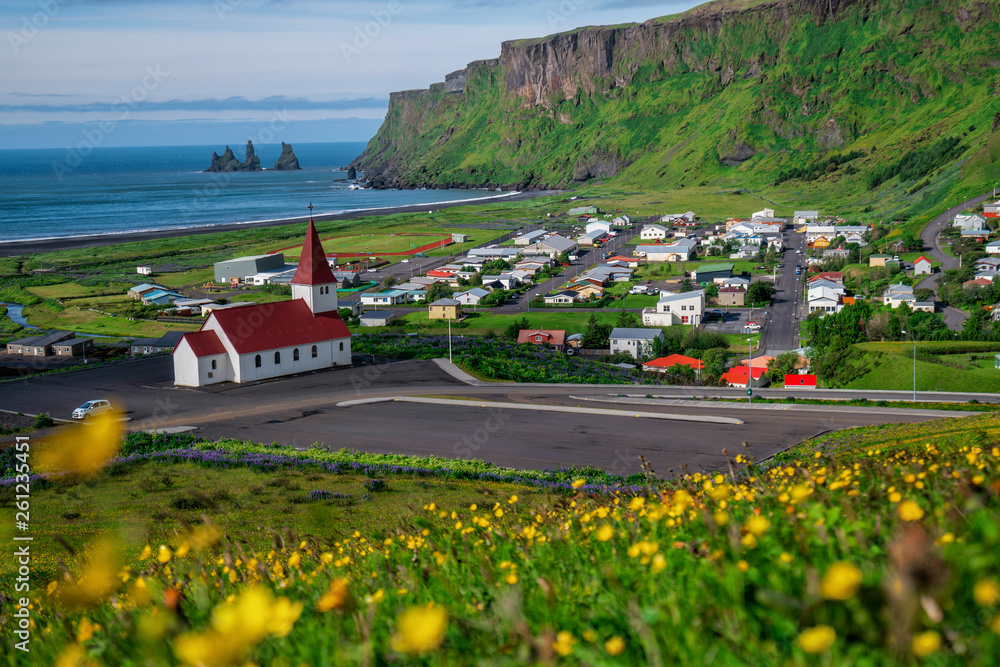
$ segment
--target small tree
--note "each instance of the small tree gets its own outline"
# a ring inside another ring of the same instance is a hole
[[[751,283],[747,292],[747,299],[751,304],[765,303],[769,303],[774,291],[774,285],[768,281],[761,280]]]
[[[516,341],[521,330],[529,329],[530,325],[527,319],[522,317],[521,319],[512,321],[505,330],[504,334],[504,338],[511,341]]]

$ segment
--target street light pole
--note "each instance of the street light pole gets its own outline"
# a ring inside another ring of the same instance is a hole
[[[748,362],[748,403],[752,405],[752,338],[748,338],[748,353],[749,357]]]
[[[901,330],[901,333],[906,334],[910,336],[913,343],[913,401],[916,402],[917,400],[916,387],[916,353],[915,338],[912,333],[908,334],[905,330]]]
[[[449,357],[449,362],[452,363],[452,346],[451,323],[451,319],[449,316],[448,321]]]

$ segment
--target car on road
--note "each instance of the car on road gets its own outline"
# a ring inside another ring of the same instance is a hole
[[[400,263],[409,263],[410,261],[410,259],[402,259]]]
[[[378,271],[378,270],[373,268],[367,270],[366,273],[377,273]]]
[[[744,328],[748,329],[752,329],[756,330],[761,328],[761,326],[758,322],[749,321],[744,324]]]
[[[86,402],[72,412],[72,418],[78,420],[86,420],[92,417],[112,411],[112,406],[110,401],[105,399],[94,399]]]

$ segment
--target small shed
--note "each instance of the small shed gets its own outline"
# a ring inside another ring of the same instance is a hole
[[[468,241],[468,235],[463,233],[452,233],[452,243],[464,243]]]
[[[360,326],[373,327],[388,326],[396,316],[392,311],[384,311],[376,310],[362,313],[360,317]]]

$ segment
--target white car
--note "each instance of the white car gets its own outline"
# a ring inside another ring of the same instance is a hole
[[[378,270],[376,269],[369,269],[365,272],[368,273],[377,273]]]
[[[402,259],[400,263],[408,263],[411,261],[408,259]]]
[[[88,401],[73,411],[72,418],[79,420],[85,420],[97,415],[112,411],[112,406],[109,400],[101,399],[97,399]]]

